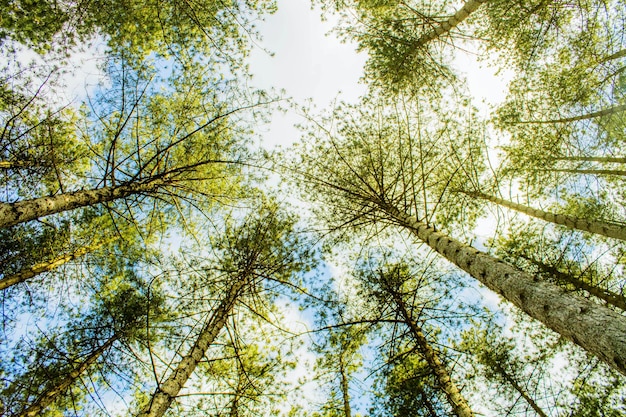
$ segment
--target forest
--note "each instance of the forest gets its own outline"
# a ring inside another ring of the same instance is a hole
[[[458,416],[620,417],[626,415],[626,164],[626,2],[622,0],[311,0],[312,13],[333,23],[331,36],[354,46],[367,57],[361,81],[367,91],[355,102],[336,100],[329,108],[317,109],[278,90],[256,88],[249,63],[252,50],[265,47],[259,24],[280,9],[283,0],[58,1],[48,0],[2,0],[0,12],[0,416],[427,417]],[[458,63],[461,54],[470,54],[499,74],[511,74],[502,103],[486,106],[477,102]],[[281,113],[297,114],[299,135],[280,148],[265,146],[261,132]],[[67,95],[79,53],[91,56],[99,78],[77,99]]]

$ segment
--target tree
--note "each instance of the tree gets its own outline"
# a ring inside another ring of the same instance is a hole
[[[380,126],[394,122],[393,114],[379,119],[366,116],[369,110],[350,109],[365,116],[346,120],[335,115],[341,122],[338,136],[322,137],[314,133],[315,145],[301,152],[293,170],[299,174],[304,195],[315,202],[331,228],[362,227],[369,224],[384,226],[395,225],[403,229],[530,316],[540,321],[548,327],[592,353],[615,369],[626,374],[626,344],[622,336],[626,328],[624,317],[608,309],[567,293],[553,284],[539,281],[536,277],[437,230],[435,226],[419,213],[410,199],[417,195],[414,184],[426,181],[415,167],[420,165],[419,149],[406,144],[399,146],[402,137],[391,138],[370,121],[386,120]],[[454,178],[443,175],[442,181],[448,185]],[[419,188],[418,192],[429,192]],[[431,173],[429,180],[436,176]],[[384,112],[375,108],[374,112]],[[413,159],[407,158],[412,153]]]
[[[33,2],[29,0],[21,0],[5,4],[0,15],[0,42],[6,43],[7,39],[12,39],[32,47],[41,52],[57,48],[63,50],[76,43],[92,41],[95,36],[104,37],[111,52],[115,54],[124,53],[133,62],[140,63],[152,53],[181,60],[188,59],[190,55],[205,58],[217,53],[224,60],[228,60],[236,66],[242,65],[241,58],[247,51],[249,44],[247,37],[254,32],[254,21],[276,9],[272,0],[249,0],[241,2],[226,2],[204,1],[196,2],[176,1],[156,4],[146,1],[133,2],[132,6],[122,1],[77,3],[59,3],[52,1]]]
[[[395,363],[391,363],[392,374],[395,367],[402,363],[409,364],[413,361],[409,358],[414,355],[419,355],[423,363],[422,371],[427,375],[431,375],[434,383],[433,389],[439,390],[450,408],[453,414],[460,417],[469,417],[474,415],[467,401],[461,393],[443,359],[443,354],[436,349],[431,337],[427,337],[426,320],[419,318],[428,307],[425,302],[422,306],[420,293],[427,292],[428,287],[434,285],[428,275],[429,266],[424,267],[423,276],[415,276],[415,273],[407,263],[378,261],[371,257],[360,269],[359,274],[370,290],[380,303],[389,303],[398,320],[406,326],[411,339],[415,344],[414,348],[407,347],[410,353],[399,356],[404,358]],[[433,401],[424,396],[423,406],[432,413],[434,408]],[[398,406],[407,407],[399,401],[391,401]],[[443,302],[436,307],[443,308]],[[437,332],[431,329],[431,335]]]
[[[228,228],[222,239],[215,244],[218,252],[218,265],[212,268],[219,274],[225,288],[220,291],[221,295],[218,303],[205,320],[192,346],[165,380],[161,382],[138,415],[145,416],[160,416],[166,412],[195,369],[226,324],[229,316],[237,304],[259,292],[264,281],[268,280],[286,283],[308,266],[309,249],[299,244],[299,240],[292,228],[295,220],[279,211],[275,205],[261,208],[257,214],[246,218],[241,226]]]
[[[237,112],[262,105],[263,97],[257,97],[260,101],[229,109],[219,96],[230,93],[206,77],[206,73],[195,67],[178,77],[171,91],[161,92],[153,91],[149,78],[128,68],[123,60],[118,68],[113,68],[114,86],[97,100],[98,107],[94,106],[92,114],[85,114],[81,130],[93,153],[91,178],[73,187],[74,191],[67,189],[56,195],[12,202],[0,203],[0,226],[4,227],[77,208],[109,203],[124,200],[119,210],[128,211],[128,207],[145,204],[143,198],[150,195],[154,203],[167,202],[175,208],[194,195],[210,196],[228,195],[227,188],[235,188],[236,182],[229,182],[242,161],[242,144],[245,140],[246,128],[229,122]],[[197,88],[198,83],[204,83],[206,88]]]

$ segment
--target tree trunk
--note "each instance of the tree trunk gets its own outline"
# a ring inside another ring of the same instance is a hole
[[[626,56],[626,49],[622,49],[622,50],[616,52],[612,54],[605,57],[599,61],[597,62],[600,64],[608,62],[617,59],[621,58]]]
[[[392,296],[404,319],[416,341],[420,352],[437,378],[438,383],[440,388],[444,393],[456,416],[461,417],[475,417],[467,402],[460,392],[455,383],[453,382],[449,373],[440,359],[438,354],[432,347],[428,341],[421,328],[412,318],[399,294],[392,291]]]
[[[397,224],[407,229],[419,239],[493,291],[497,293],[530,316],[543,323],[549,328],[593,354],[619,372],[626,375],[626,318],[606,307],[566,292],[555,284],[544,282],[538,277],[523,271],[499,259],[460,242],[446,235],[402,212],[393,206],[380,201],[379,206]]]
[[[461,9],[460,9],[451,17],[446,21],[437,23],[432,30],[419,38],[416,43],[415,47],[419,49],[425,46],[426,44],[434,39],[439,37],[445,33],[447,33],[468,17],[472,13],[478,9],[483,3],[487,2],[487,0],[468,0]]]
[[[0,228],[5,228],[17,224],[53,214],[81,207],[91,206],[136,194],[145,193],[154,191],[166,183],[163,179],[158,179],[140,183],[129,183],[113,187],[106,187],[89,190],[84,190],[47,197],[38,198],[12,203],[0,203]]]
[[[553,160],[574,161],[590,162],[611,163],[626,163],[626,157],[609,157],[587,156],[563,156],[561,157],[556,157],[552,158]]]
[[[603,109],[598,111],[577,116],[549,120],[521,121],[513,123],[515,124],[539,124],[562,123],[566,123],[575,121],[586,120],[609,115],[617,113],[626,111],[626,104],[623,104]]]
[[[342,394],[344,413],[344,417],[351,417],[351,411],[349,393],[349,381],[346,372],[343,357],[343,355],[340,355],[339,362],[340,377],[341,379],[340,383]]]
[[[518,392],[536,413],[540,417],[548,417],[546,413],[542,409],[533,399],[518,383],[514,378],[505,371],[499,363],[495,363],[496,371]]]
[[[537,260],[533,259],[526,255],[520,254],[519,256],[534,264],[541,269],[541,270],[550,274],[559,282],[571,285],[578,289],[581,289],[601,300],[626,312],[626,301],[624,297],[618,294],[608,290],[602,289],[570,274],[563,273],[555,267],[549,265]]]
[[[195,369],[197,365],[203,358],[208,348],[214,341],[221,330],[225,325],[229,315],[241,291],[248,282],[244,279],[238,279],[230,288],[226,296],[219,305],[207,321],[191,349],[186,356],[183,357],[178,366],[164,382],[158,387],[148,403],[138,415],[140,417],[152,417],[163,416],[168,409]]]
[[[19,417],[33,417],[39,415],[63,393],[67,389],[79,378],[81,374],[99,358],[104,352],[108,350],[119,337],[118,335],[115,335],[108,339],[107,342],[90,354],[86,360],[81,363],[78,367],[70,372],[62,381],[39,396],[39,398],[24,411],[17,416]]]
[[[478,198],[493,202],[502,206],[545,221],[565,226],[570,228],[621,240],[626,240],[626,227],[613,223],[579,218],[573,216],[551,213],[529,207],[493,196],[478,192],[464,192],[465,194],[475,198]]]
[[[38,263],[31,267],[23,269],[16,273],[0,279],[0,291],[5,289],[34,277],[42,273],[50,271],[58,267],[82,256],[86,254],[94,251],[114,240],[114,238],[91,246],[84,246],[75,251],[74,252],[46,262]]]
[[[555,172],[569,173],[578,174],[601,175],[626,176],[626,171],[624,170],[597,169],[545,169],[540,171]]]

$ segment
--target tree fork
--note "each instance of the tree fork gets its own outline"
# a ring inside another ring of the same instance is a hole
[[[393,206],[380,202],[379,207],[394,219],[397,224],[407,229],[419,239],[490,289],[551,329],[594,355],[622,374],[626,375],[626,318],[610,309],[575,295],[569,294],[555,284],[542,281],[539,277],[525,272],[499,259],[460,242],[446,235],[402,212]]]

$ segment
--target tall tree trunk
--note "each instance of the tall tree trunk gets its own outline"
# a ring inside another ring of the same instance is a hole
[[[621,170],[599,169],[543,169],[539,171],[552,172],[557,172],[578,174],[601,175],[624,176],[626,176],[626,170]]]
[[[526,391],[519,384],[510,374],[505,371],[499,363],[496,362],[495,364],[496,371],[518,392],[536,413],[540,417],[548,417],[546,413],[543,410]]]
[[[94,251],[116,239],[110,239],[103,242],[93,245],[84,246],[71,253],[49,261],[36,264],[33,266],[23,269],[16,273],[0,279],[0,291],[5,289],[34,277],[42,273],[50,271],[58,267],[82,256],[86,254]]]
[[[564,284],[569,284],[578,289],[581,289],[601,300],[626,312],[626,299],[622,296],[611,291],[600,288],[570,274],[564,273],[554,267],[532,258],[523,254],[519,254],[519,256],[534,264],[543,271],[549,273],[558,281]]]
[[[538,277],[523,271],[499,259],[460,242],[419,221],[389,204],[379,201],[379,206],[397,224],[405,228],[430,247],[493,291],[497,293],[530,316],[543,323],[549,328],[593,354],[619,372],[626,375],[626,318],[606,307],[566,292],[555,284],[544,282]]]
[[[33,417],[39,415],[51,404],[83,374],[87,368],[91,366],[100,356],[112,346],[115,341],[119,339],[119,335],[114,335],[105,342],[104,344],[89,355],[86,360],[81,363],[73,370],[59,383],[49,389],[40,395],[39,398],[24,411],[19,414],[18,417]]]
[[[419,351],[428,364],[430,369],[432,370],[436,377],[440,388],[444,393],[456,416],[461,417],[475,417],[467,402],[456,385],[452,380],[448,371],[436,352],[429,343],[421,328],[413,319],[400,295],[395,291],[391,293],[394,301],[410,330],[418,345]]]
[[[556,157],[552,158],[553,160],[574,161],[590,162],[611,163],[626,163],[626,157],[609,157],[587,156],[562,156],[560,157]]]
[[[584,219],[572,216],[552,213],[533,208],[479,192],[463,192],[472,197],[490,201],[499,205],[545,221],[565,226],[570,228],[621,240],[626,240],[626,227],[615,223],[594,220]]]
[[[626,111],[626,104],[623,104],[603,109],[598,111],[577,116],[556,119],[546,120],[535,120],[514,122],[514,124],[539,124],[562,123],[566,123],[575,121],[586,120],[609,115]]]
[[[238,280],[230,287],[226,296],[208,319],[191,349],[186,356],[183,357],[177,367],[163,383],[159,385],[149,402],[138,415],[140,417],[152,417],[163,416],[168,409],[195,369],[197,365],[203,358],[208,348],[215,340],[219,333],[225,325],[229,315],[242,290],[245,286],[248,280],[243,278]]]
[[[626,57],[626,49],[623,49],[616,52],[605,57],[598,61],[599,64],[607,62],[624,57]]]
[[[53,214],[81,207],[91,206],[136,194],[152,192],[164,185],[166,181],[162,179],[156,179],[151,181],[138,183],[127,183],[119,186],[111,187],[106,187],[89,190],[84,190],[47,197],[43,197],[12,203],[0,203],[0,228],[5,228],[17,224]]]
[[[343,404],[344,414],[345,417],[351,417],[351,412],[349,392],[349,381],[345,367],[343,356],[342,353],[339,358],[340,382],[340,388],[341,386]]]
[[[472,13],[476,11],[482,4],[489,0],[468,0],[461,9],[460,9],[451,17],[445,21],[437,23],[431,31],[421,36],[417,41],[415,47],[420,48],[424,46],[429,42],[439,37],[445,33],[449,32],[468,17]]]

